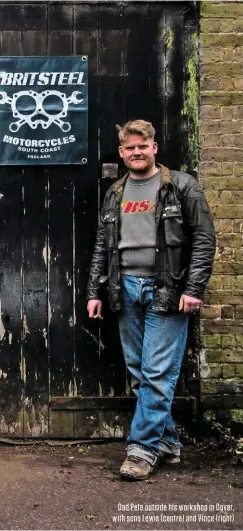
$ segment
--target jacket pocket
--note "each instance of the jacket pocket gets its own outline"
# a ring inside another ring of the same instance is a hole
[[[115,238],[115,220],[116,222],[115,212],[109,211],[110,212],[105,212],[102,217],[103,225],[104,223],[104,232],[106,248],[109,250],[113,248],[114,248]]]
[[[185,244],[183,229],[183,220],[181,216],[175,216],[169,215],[164,221],[165,241],[166,245],[167,261],[169,275],[176,281],[181,281],[185,275],[186,265],[185,257],[184,255],[185,249],[184,242]]]
[[[184,238],[182,226],[183,222],[182,217],[176,216],[178,217],[173,217],[171,216],[164,219],[165,239],[167,245],[170,246],[179,246],[183,245]]]

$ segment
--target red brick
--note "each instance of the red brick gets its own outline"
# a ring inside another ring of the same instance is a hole
[[[206,119],[220,119],[221,115],[221,110],[219,106],[207,105],[202,105],[200,110],[201,112],[201,118],[205,120]]]
[[[214,19],[213,18],[224,20],[225,18],[238,19],[239,17],[243,17],[243,7],[242,3],[237,1],[218,2],[212,3],[214,2],[203,1],[201,7],[201,17],[204,18]]]
[[[223,306],[221,310],[221,318],[224,319],[233,319],[234,317],[234,308],[231,306]]]
[[[211,318],[215,319],[216,318],[220,318],[221,316],[221,307],[219,306],[204,306],[201,310],[201,316],[202,320],[204,318],[208,319]]]
[[[242,165],[243,164],[235,162],[237,163],[234,163],[233,172],[234,170],[234,175],[237,177],[242,177],[243,175],[243,170]],[[240,179],[239,181],[239,187],[240,185]]]
[[[229,77],[225,77],[220,80],[220,89],[225,90],[235,90],[234,79]],[[218,87],[214,87],[212,88],[216,88]]]
[[[230,106],[230,107],[225,106],[221,108],[221,116],[222,120],[229,120],[233,118],[235,113],[235,107]]]
[[[219,133],[221,129],[221,121],[219,120],[203,120],[201,124],[201,134],[204,133]],[[243,127],[241,127],[240,132],[242,128]],[[227,132],[229,132],[228,129]]]
[[[215,176],[219,176],[221,173],[221,164],[216,162],[200,162],[200,176],[202,177],[209,176],[207,177]]]
[[[234,118],[237,119],[243,119],[243,105],[238,105],[240,106],[236,106],[234,114]]]
[[[222,147],[223,146],[234,147],[235,145],[235,135],[231,134],[225,134],[227,135],[222,135],[221,140]]]
[[[201,134],[201,146],[202,148],[213,147],[219,147],[221,144],[221,138],[219,135],[215,134],[208,134],[204,133],[206,134]]]
[[[218,90],[223,87],[221,87],[221,83],[218,77],[209,77],[205,75],[201,77],[201,90]],[[233,88],[234,90],[234,86],[233,84]]]
[[[229,177],[231,175],[233,175],[233,167],[234,167],[232,162],[222,162],[221,165],[221,175]]]
[[[219,131],[222,133],[228,134],[233,133],[241,133],[243,130],[243,125],[242,120],[234,120],[228,121],[230,120],[224,121],[223,120],[219,122],[218,127]]]
[[[210,33],[214,32],[219,33],[228,33],[233,32],[236,28],[237,30],[236,22],[233,20],[229,18],[225,19],[224,18],[214,19],[207,19],[201,18],[200,25],[201,34],[202,33]]]
[[[237,233],[241,233],[242,235],[243,231],[243,220],[236,220],[238,221],[234,221],[234,223],[233,232]],[[236,193],[238,193],[237,191]]]

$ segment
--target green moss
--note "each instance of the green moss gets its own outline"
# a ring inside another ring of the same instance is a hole
[[[188,45],[187,53],[186,70],[188,77],[186,91],[186,97],[183,109],[181,114],[187,117],[188,133],[188,152],[187,156],[189,168],[194,169],[197,165],[199,157],[199,90],[197,72],[197,56],[198,34],[194,33],[191,38],[191,40]]]
[[[172,46],[174,37],[172,29],[170,27],[167,29],[167,33],[166,44],[168,49],[170,49]]]
[[[210,422],[215,420],[216,419],[216,415],[215,411],[211,410],[207,410],[203,413],[203,417],[206,422]]]
[[[231,416],[232,421],[235,422],[239,423],[243,423],[243,410],[241,409],[237,410],[230,410]]]

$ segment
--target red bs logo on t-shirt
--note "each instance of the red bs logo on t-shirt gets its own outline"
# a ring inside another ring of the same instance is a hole
[[[122,201],[121,206],[124,210],[124,214],[132,214],[136,213],[137,214],[151,211],[155,207],[155,203],[154,203],[150,200],[141,200],[139,201]]]

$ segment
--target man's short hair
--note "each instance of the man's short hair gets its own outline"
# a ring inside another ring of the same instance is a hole
[[[155,130],[153,126],[150,122],[143,120],[134,120],[126,122],[123,126],[116,125],[116,128],[118,132],[118,136],[119,138],[120,144],[122,144],[127,136],[130,135],[135,134],[143,136],[146,139],[154,138],[155,134]]]

